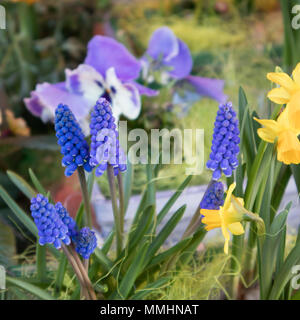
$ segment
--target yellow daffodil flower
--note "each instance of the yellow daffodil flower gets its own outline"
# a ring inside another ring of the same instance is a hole
[[[299,126],[297,128],[296,118],[294,121],[290,121],[289,117],[290,109],[286,108],[278,117],[277,121],[273,120],[262,120],[255,118],[254,119],[265,127],[258,129],[257,133],[261,139],[270,143],[274,143],[277,138],[277,156],[278,160],[286,164],[300,164],[300,143],[298,137],[300,133]]]
[[[267,78],[271,81],[281,86],[273,89],[268,93],[268,98],[272,101],[278,104],[286,104],[290,101],[295,93],[300,92],[300,63],[298,63],[296,67],[292,73],[292,78],[287,74],[283,72],[272,72],[267,74]]]
[[[232,193],[235,188],[235,182],[229,186],[226,197],[223,207],[222,205],[219,210],[200,209],[200,213],[204,216],[202,222],[206,225],[205,229],[208,231],[217,228],[221,228],[223,235],[225,239],[224,252],[228,255],[228,249],[229,245],[230,235],[229,231],[235,235],[240,235],[245,232],[241,222],[243,220],[245,208],[243,208],[244,202],[242,198],[238,198],[234,197]],[[240,210],[242,207],[244,210]]]
[[[289,111],[288,116],[290,121],[295,128],[300,128],[300,63],[298,63],[292,73],[292,78],[287,74],[283,72],[273,72],[267,74],[267,78],[271,81],[279,85],[280,87],[272,89],[268,94],[268,98],[272,101],[278,104],[286,104],[286,106]]]

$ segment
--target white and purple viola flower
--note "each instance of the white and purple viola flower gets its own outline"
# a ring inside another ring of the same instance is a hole
[[[53,84],[48,83],[38,84],[35,90],[31,92],[31,97],[24,99],[25,104],[32,114],[40,118],[45,122],[53,120],[56,107],[61,103],[69,105],[76,118],[85,130],[87,127],[87,118],[91,109],[95,104],[99,97],[104,97],[111,103],[114,115],[117,120],[122,113],[127,119],[136,119],[140,113],[141,107],[141,100],[140,95],[155,96],[158,92],[150,89],[139,84],[135,81],[139,76],[141,69],[141,62],[136,59],[124,46],[112,38],[98,35],[93,37],[88,44],[87,55],[83,64],[79,65],[76,69],[72,70],[66,69],[65,73],[66,77],[64,82]]]
[[[194,102],[203,96],[211,98],[223,104],[227,100],[227,96],[223,93],[224,84],[224,80],[201,77],[190,75],[193,63],[190,51],[185,43],[176,37],[172,30],[165,26],[157,29],[152,35],[149,42],[148,48],[141,60],[143,68],[142,73],[145,80],[150,83],[156,79],[155,74],[159,74],[159,79],[162,84],[165,84],[171,81],[175,81],[175,92],[173,98],[173,103],[181,103],[186,101],[190,101]]]

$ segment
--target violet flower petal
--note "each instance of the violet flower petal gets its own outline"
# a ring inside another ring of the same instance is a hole
[[[108,69],[112,67],[116,70],[117,77],[123,81],[135,80],[134,79],[138,78],[141,67],[140,62],[128,51],[124,45],[118,42],[113,38],[97,35],[89,41],[87,55],[84,63],[89,65],[93,67],[104,77]]]
[[[52,84],[46,83],[36,85],[36,90],[31,92],[31,98],[25,98],[24,102],[29,111],[33,113],[34,115],[39,117],[45,122],[49,121],[54,119],[55,110],[60,103],[63,103],[69,105],[71,110],[74,114],[78,120],[79,120],[87,116],[92,105],[83,97],[79,95],[68,92],[66,88],[64,83]]]
[[[179,44],[175,35],[172,30],[165,26],[154,31],[150,39],[147,51],[146,50],[146,55],[149,55],[153,60],[163,59],[164,61],[168,61],[178,55],[179,51]]]
[[[220,103],[225,103],[227,99],[227,95],[225,95],[223,90],[224,88],[224,80],[208,78],[189,75],[182,81],[186,81],[193,86],[193,87],[198,94],[209,97],[219,102]]]
[[[193,62],[192,59],[190,51],[187,46],[184,42],[178,39],[179,49],[179,51],[177,55],[173,58],[167,62],[163,63],[167,66],[171,67],[173,69],[172,70],[168,72],[170,76],[177,79],[181,79],[189,75],[192,69]]]
[[[142,85],[136,82],[132,82],[132,86],[133,84],[137,89],[140,95],[145,95],[150,97],[155,96],[156,96],[160,93],[159,92],[158,90],[154,90],[152,89]]]

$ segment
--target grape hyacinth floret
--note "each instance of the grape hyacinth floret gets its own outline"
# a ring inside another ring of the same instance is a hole
[[[219,210],[220,206],[223,206],[224,202],[224,187],[222,182],[212,181],[208,186],[206,191],[200,204],[200,208],[203,209]]]
[[[89,257],[94,251],[97,246],[97,240],[95,234],[95,232],[91,230],[87,227],[83,227],[79,232],[76,238],[75,245],[76,252],[80,254],[84,259],[89,259]]]
[[[96,176],[101,176],[106,170],[108,165],[112,165],[114,169],[114,174],[117,175],[119,171],[126,171],[126,158],[124,152],[119,145],[118,134],[116,127],[115,120],[113,116],[111,107],[108,101],[104,98],[100,98],[97,102],[91,114],[91,121],[90,125],[91,133],[91,142],[90,165],[97,168],[95,172]]]
[[[78,234],[78,229],[77,225],[75,221],[69,214],[67,210],[61,203],[62,202],[57,202],[55,205],[55,209],[63,223],[67,226],[68,230],[68,235],[74,242]]]
[[[230,101],[228,103],[220,105],[215,122],[210,158],[207,163],[207,168],[213,171],[212,179],[215,180],[221,179],[222,171],[226,177],[230,177],[235,169],[238,165],[238,161],[237,156],[239,152],[239,147],[238,145],[240,141],[239,134],[239,126],[237,117]]]
[[[62,164],[65,168],[66,166],[65,173],[66,176],[71,176],[79,166],[83,166],[85,170],[89,172],[92,168],[89,163],[89,147],[86,141],[85,141],[83,132],[74,115],[67,105],[60,104],[57,108],[55,112],[55,127],[56,135],[58,139],[58,143],[61,147],[61,152],[64,156],[62,160]]]
[[[56,249],[61,249],[61,242],[67,245],[69,245],[71,241],[69,236],[67,227],[60,218],[53,205],[49,202],[47,198],[40,194],[36,195],[38,196],[32,198],[30,207],[32,216],[37,227],[38,228],[39,242],[40,245],[44,245],[48,243],[53,244]]]

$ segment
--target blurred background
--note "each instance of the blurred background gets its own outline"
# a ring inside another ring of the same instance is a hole
[[[236,106],[240,85],[245,90],[251,107],[261,115],[267,114],[266,92],[270,89],[270,84],[266,77],[266,73],[274,70],[276,65],[282,65],[284,48],[284,25],[278,0],[138,0],[63,0],[57,1],[39,0],[15,1],[0,1],[6,9],[7,30],[0,30],[0,121],[1,125],[0,138],[0,183],[22,205],[24,199],[7,179],[6,170],[13,170],[28,180],[28,168],[32,168],[43,184],[54,194],[56,199],[63,200],[78,187],[77,178],[68,178],[67,185],[60,162],[61,158],[52,123],[45,124],[26,109],[23,99],[30,96],[37,83],[48,82],[53,83],[63,81],[65,68],[74,68],[83,61],[86,54],[86,45],[93,35],[99,34],[112,37],[123,43],[136,57],[141,57],[147,47],[151,33],[160,26],[167,26],[190,47],[194,62],[192,74],[204,77],[217,78],[225,80],[225,92]],[[209,155],[213,124],[218,105],[216,101],[205,98],[190,104],[181,115],[172,111],[171,102],[161,104],[160,96],[143,102],[143,113],[130,126],[148,129],[155,128],[205,128],[205,156]],[[162,169],[158,183],[159,190],[174,189],[182,179],[182,169],[170,165]],[[134,192],[138,193],[144,185],[145,179],[138,166],[135,172],[135,180]],[[209,178],[208,173],[193,178],[193,184],[205,184]],[[7,220],[9,210],[0,199],[0,216]],[[104,178],[98,181],[102,194],[107,195],[107,183]]]

